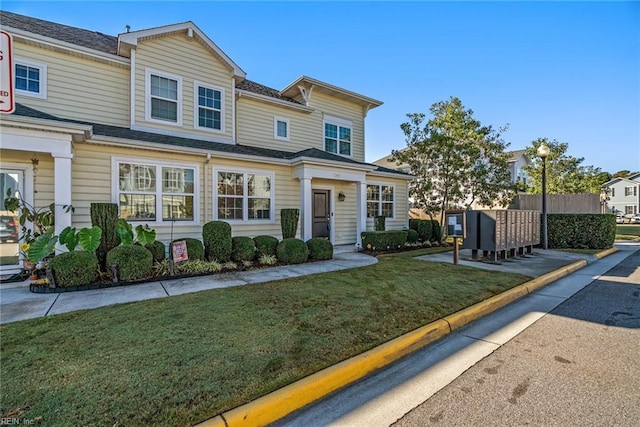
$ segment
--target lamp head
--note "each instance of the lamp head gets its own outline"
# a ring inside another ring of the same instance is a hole
[[[544,141],[540,145],[537,150],[537,154],[540,158],[544,159],[548,157],[550,153],[550,149],[549,148]]]

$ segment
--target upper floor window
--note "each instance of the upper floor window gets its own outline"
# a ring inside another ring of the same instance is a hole
[[[154,71],[147,69],[146,72],[146,120],[159,121],[165,123],[180,125],[182,124],[182,80],[180,77]]]
[[[352,122],[334,117],[325,116],[324,121],[324,143],[325,151],[347,156],[352,156]]]
[[[272,187],[274,180],[273,174],[263,172],[221,171],[216,173],[216,207],[218,220],[233,220],[244,221],[265,220],[272,221],[274,217],[274,192]]]
[[[376,216],[384,216],[389,218],[393,218],[394,208],[394,185],[368,184],[367,187],[367,217],[372,218]]]
[[[289,140],[289,120],[284,118],[278,117],[274,117],[274,139]]]
[[[615,188],[613,187],[611,187],[610,190],[611,197],[615,197]]]
[[[46,77],[47,69],[46,65],[33,63],[17,59],[15,61],[15,88],[17,93],[33,97],[46,98]]]
[[[117,196],[121,218],[131,221],[165,222],[170,221],[195,221],[194,213],[196,212],[196,169],[192,167],[187,167],[128,161],[116,161],[118,183],[117,188]]]
[[[630,187],[625,187],[625,196],[636,196],[637,194],[637,187],[633,186],[628,186]]]
[[[224,90],[218,87],[208,86],[198,82],[194,82],[194,91],[196,95],[196,104],[194,120],[197,128],[223,132],[224,130],[224,111],[223,107],[224,101]]]

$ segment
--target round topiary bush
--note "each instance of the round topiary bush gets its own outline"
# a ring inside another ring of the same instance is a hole
[[[309,250],[309,258],[313,260],[328,260],[333,259],[333,246],[329,240],[322,238],[312,238],[307,241],[306,244]]]
[[[153,261],[153,256],[149,250],[142,246],[138,245],[128,245],[115,247],[107,253],[107,264],[108,274],[112,274],[112,265],[117,266],[118,281],[128,281],[137,280],[149,277],[152,271]]]
[[[256,247],[254,241],[251,237],[239,236],[232,238],[232,260],[238,262],[248,261],[252,261],[255,257],[256,253]]]
[[[266,235],[261,235],[253,238],[258,254],[258,256],[265,255],[273,256],[276,255],[276,249],[279,243],[278,239],[272,236]]]
[[[206,259],[210,261],[217,261],[223,263],[230,260],[232,252],[232,246],[231,225],[223,221],[212,221],[207,223],[203,227],[203,239]]]
[[[416,243],[418,240],[418,233],[417,231],[413,229],[409,229],[408,231],[407,229],[407,242],[410,243]]]
[[[295,238],[289,238],[281,241],[276,248],[276,254],[278,259],[284,263],[295,264],[303,263],[307,261],[309,251],[306,243],[302,240]]]
[[[87,285],[95,282],[98,276],[98,259],[95,253],[82,251],[63,253],[55,256],[48,264],[47,270],[52,273],[56,287],[63,287]]]
[[[433,220],[432,223],[432,235],[431,240],[434,241],[441,242],[442,240],[442,228],[440,224],[437,220]]]
[[[200,240],[192,238],[183,238],[181,239],[177,239],[171,242],[170,247],[170,257],[172,257],[173,249],[172,251],[172,246],[175,242],[182,241],[186,241],[188,260],[205,260],[203,243]]]
[[[165,258],[165,245],[161,242],[157,240],[153,242],[145,245],[145,248],[149,250],[152,253],[154,262],[162,262]]]

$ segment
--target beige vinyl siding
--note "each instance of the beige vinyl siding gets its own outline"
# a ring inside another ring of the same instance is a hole
[[[59,117],[124,127],[129,127],[129,65],[110,65],[100,62],[31,45],[18,41],[14,45],[14,55],[18,60],[23,60],[47,66],[47,84],[46,99],[36,98],[16,93],[16,102]]]
[[[312,182],[312,188],[317,189],[331,189],[331,207],[333,215],[334,239],[333,243],[337,245],[346,244],[355,244],[357,240],[357,209],[356,184],[348,182],[319,179],[314,179]],[[345,202],[340,202],[337,197],[341,191],[345,194]]]
[[[54,202],[54,166],[53,159],[49,154],[37,153],[38,164],[34,170],[32,160],[35,154],[31,152],[18,151],[2,149],[0,152],[0,158],[3,164],[8,163],[23,164],[34,172],[33,176],[34,184],[34,192],[33,199],[35,209],[45,208]]]
[[[196,37],[188,38],[185,33],[145,40],[139,43],[135,52],[135,115],[136,125],[159,129],[171,132],[187,132],[192,133],[194,137],[200,136],[212,138],[232,139],[232,99],[233,93],[231,85],[232,71],[199,42]],[[182,127],[174,126],[145,120],[145,105],[146,99],[145,72],[146,68],[162,73],[168,73],[182,78]],[[224,133],[195,129],[194,116],[194,81],[219,87],[224,88]]]
[[[322,123],[318,121],[319,114],[312,114],[281,107],[270,103],[241,96],[236,100],[237,122],[237,139],[239,144],[295,152],[311,148],[322,149]],[[289,141],[274,139],[274,116],[289,119]]]
[[[391,178],[372,176],[367,177],[367,184],[395,185],[394,200],[394,218],[386,218],[385,223],[385,230],[398,230],[408,228],[408,181],[404,180],[396,180]],[[373,218],[367,218],[367,230],[371,231],[375,230]]]
[[[352,121],[353,122],[352,135],[352,159],[364,162],[364,125],[363,110],[361,106],[355,103],[333,97],[318,91],[313,91],[309,106],[317,110],[313,115],[320,114],[319,120],[321,144],[321,149],[324,150],[323,132],[323,115],[327,115]]]

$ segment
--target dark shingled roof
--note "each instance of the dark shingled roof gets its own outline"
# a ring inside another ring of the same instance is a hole
[[[4,11],[0,12],[0,25],[3,27],[10,27],[26,31],[70,43],[115,55],[117,52],[117,37],[108,35],[98,32],[86,30],[39,19]]]
[[[278,90],[274,89],[247,79],[246,79],[235,86],[238,89],[245,90],[251,92],[271,97],[290,102],[301,105],[300,103],[293,99],[288,97],[282,96]]]
[[[68,119],[63,119],[17,103],[13,115],[77,124],[88,125],[92,126],[94,135],[99,135],[123,139],[153,143],[177,147],[200,149],[208,151],[286,160],[290,160],[301,157],[307,157],[355,165],[368,166],[376,166],[320,150],[315,148],[311,148],[296,152],[277,150],[241,145],[219,143],[189,138],[185,138],[134,130],[127,128]],[[392,173],[405,176],[409,174],[378,166],[377,171]]]

